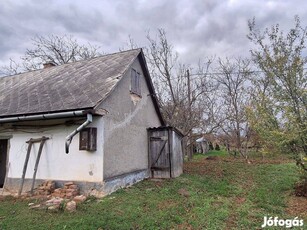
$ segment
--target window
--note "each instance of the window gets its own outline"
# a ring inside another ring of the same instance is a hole
[[[97,132],[97,128],[93,128],[92,127],[88,128],[85,128],[80,131],[79,138],[80,136],[79,143],[79,150],[96,151],[96,146]]]
[[[140,73],[139,73],[134,69],[132,69],[131,74],[131,93],[133,93],[139,96],[141,96],[140,77],[141,79]]]

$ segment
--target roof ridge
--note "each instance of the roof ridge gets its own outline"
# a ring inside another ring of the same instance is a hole
[[[120,51],[113,53],[109,53],[105,54],[90,58],[86,59],[82,59],[77,61],[66,63],[59,65],[58,65],[51,67],[52,69],[55,68],[62,66],[72,65],[76,63],[84,62],[89,61],[96,59],[113,55],[115,55],[123,53],[130,52],[134,51],[139,50],[140,53],[142,49],[143,48],[137,48],[128,50]],[[24,72],[18,73],[16,74],[3,76],[1,77],[0,75],[0,80],[4,78],[18,76],[27,73],[41,71],[48,70],[48,68],[45,69],[43,68],[39,69],[31,70]]]

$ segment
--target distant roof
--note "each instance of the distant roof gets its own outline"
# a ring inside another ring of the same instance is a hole
[[[208,140],[203,137],[200,138],[195,141],[198,142],[208,142],[206,141]]]
[[[76,62],[28,72],[11,76],[0,77],[0,118],[4,117],[31,114],[36,114],[52,112],[59,112],[83,109],[91,109],[100,104],[110,93],[136,58],[139,57],[149,88],[151,94],[155,94],[143,54],[141,48],[117,53],[102,56],[91,59]],[[159,117],[163,120],[160,113],[157,102],[153,95],[154,104]]]

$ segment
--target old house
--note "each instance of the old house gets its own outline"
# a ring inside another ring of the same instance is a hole
[[[203,136],[201,137],[197,139],[196,139],[195,143],[196,141],[196,151],[197,153],[201,153],[205,154],[210,150],[209,147],[209,141]]]
[[[150,176],[152,171],[150,163],[148,133],[147,129],[151,127],[160,127],[165,125],[159,109],[154,90],[143,53],[141,49],[135,49],[59,66],[46,65],[44,69],[29,72],[0,78],[0,186],[9,191],[17,191],[22,183],[24,191],[30,190],[34,177],[36,185],[44,180],[53,180],[60,184],[69,181],[77,183],[84,192],[94,189],[106,194],[120,188],[134,183]],[[175,174],[170,176],[178,176],[182,172],[182,168]],[[182,167],[182,162],[179,158],[178,167]]]

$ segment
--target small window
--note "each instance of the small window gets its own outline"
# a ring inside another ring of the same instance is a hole
[[[139,73],[134,69],[132,69],[131,74],[131,93],[137,94],[137,95],[141,96],[140,77],[141,79],[140,73]]]
[[[97,132],[97,128],[89,127],[91,128],[84,128],[84,129],[80,131],[79,138],[79,150],[96,151],[96,146]]]

